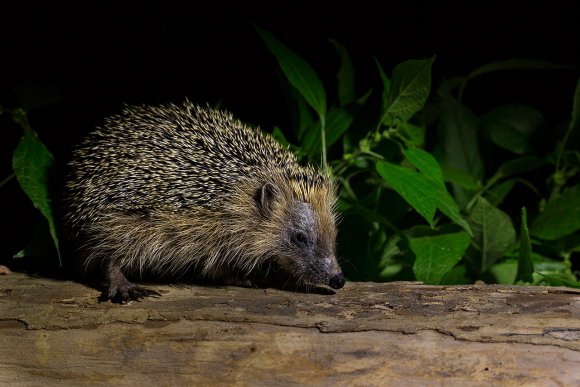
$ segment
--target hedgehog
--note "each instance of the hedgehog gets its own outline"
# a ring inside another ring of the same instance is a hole
[[[108,283],[107,298],[126,302],[160,294],[129,281],[147,274],[149,278],[177,277],[190,272],[210,282],[242,286],[255,286],[249,275],[255,270],[284,274],[287,281],[308,287],[341,289],[346,281],[336,258],[336,186],[329,171],[299,164],[296,157],[268,134],[246,125],[227,112],[197,105],[186,100],[181,104],[125,106],[120,114],[107,118],[73,150],[63,198],[65,228],[76,249],[77,264],[85,273],[100,269]]]

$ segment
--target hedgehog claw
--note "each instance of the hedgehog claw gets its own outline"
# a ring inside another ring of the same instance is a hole
[[[119,302],[125,304],[133,300],[138,301],[141,299],[148,297],[159,297],[162,295],[157,292],[134,284],[127,280],[118,265],[111,261],[109,261],[107,269],[107,275],[109,282],[108,299],[110,299],[114,302]]]
[[[125,304],[131,301],[139,301],[142,299],[149,297],[154,297],[156,298],[161,296],[161,294],[153,290],[142,287],[131,283],[128,280],[125,284],[119,285],[110,285],[108,293],[108,298],[115,302],[119,302]]]

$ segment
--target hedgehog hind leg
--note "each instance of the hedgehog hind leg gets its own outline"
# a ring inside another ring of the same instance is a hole
[[[110,299],[115,302],[127,303],[134,300],[136,301],[148,297],[159,297],[162,295],[155,291],[131,283],[124,275],[119,264],[114,262],[113,260],[109,260],[106,266],[106,271],[105,275],[109,284],[108,293],[106,298]]]

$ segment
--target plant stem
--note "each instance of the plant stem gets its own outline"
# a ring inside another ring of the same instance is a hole
[[[572,271],[571,254],[570,252],[562,252],[561,255],[563,259],[565,267],[566,267],[566,274],[571,278],[575,278],[575,277]]]
[[[571,122],[565,134],[559,151],[557,156],[556,167],[556,172],[560,172],[560,167],[561,161],[565,151],[565,147],[573,128],[573,122]]]
[[[0,188],[1,188],[12,179],[16,176],[14,175],[16,174],[12,173],[0,182]]]
[[[28,119],[27,114],[25,110],[21,108],[16,108],[11,111],[12,115],[12,120],[16,123],[20,125],[24,132],[25,133],[33,132],[28,121]]]
[[[325,119],[325,115],[320,115],[321,131],[321,142],[322,166],[325,171],[327,168],[327,157],[326,140]]]
[[[557,156],[556,167],[556,173],[560,172],[560,164],[565,151],[567,141],[573,129],[577,124],[577,117],[576,107],[578,104],[577,99],[580,94],[580,78],[577,84],[574,95],[574,101],[572,111],[572,117],[570,123],[566,132],[563,139],[562,144],[559,151]]]

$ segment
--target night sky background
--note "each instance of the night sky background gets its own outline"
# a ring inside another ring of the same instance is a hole
[[[373,87],[380,94],[380,81],[373,58],[377,58],[389,74],[401,60],[422,59],[437,55],[433,70],[434,90],[442,79],[464,75],[486,62],[515,58],[536,59],[577,66],[571,70],[506,72],[477,79],[467,90],[463,101],[478,114],[500,104],[518,102],[537,107],[556,122],[569,119],[572,96],[580,65],[580,14],[577,2],[543,2],[539,5],[507,6],[512,2],[461,2],[462,6],[443,7],[436,1],[406,1],[403,6],[384,2],[378,10],[376,4],[326,5],[323,11],[315,11],[306,5],[275,2],[269,9],[203,5],[191,2],[188,7],[170,5],[166,1],[156,8],[137,3],[133,6],[111,7],[86,3],[66,9],[33,6],[17,7],[3,6],[0,26],[1,48],[0,105],[10,108],[45,101],[54,102],[30,109],[30,124],[56,156],[58,162],[64,164],[71,146],[106,116],[118,112],[123,104],[179,102],[186,97],[197,103],[219,104],[243,120],[270,130],[276,125],[285,130],[291,124],[283,81],[276,62],[252,27],[252,23],[271,32],[311,64],[323,80],[332,104],[338,58],[328,39],[338,40],[350,51],[355,66],[358,95]],[[16,225],[7,235],[12,255],[30,226],[26,216],[34,211],[13,181],[0,192],[3,222]],[[4,114],[0,119],[0,180],[10,173],[11,154],[22,133]]]

